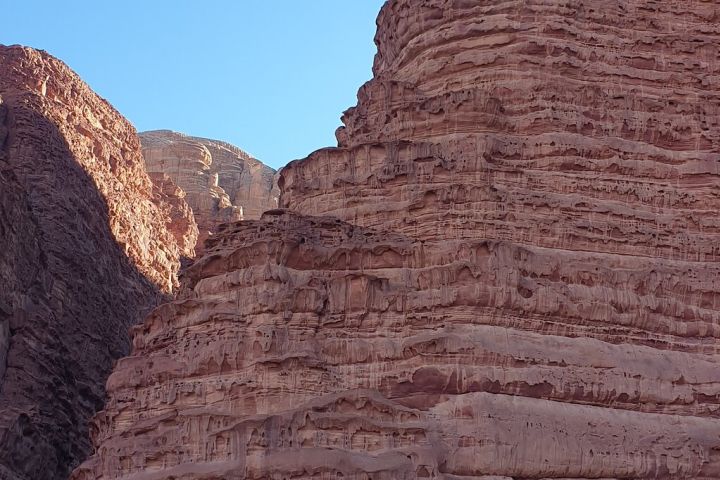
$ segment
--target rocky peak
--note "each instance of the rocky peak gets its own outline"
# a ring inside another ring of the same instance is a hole
[[[274,171],[247,153],[225,142],[190,136],[167,130],[159,130],[140,133],[142,148],[148,172],[166,174],[186,192],[186,198],[194,213],[200,232],[197,248],[198,253],[202,251],[205,240],[218,229],[219,224],[244,219],[256,219],[266,210],[277,207],[277,190]]]

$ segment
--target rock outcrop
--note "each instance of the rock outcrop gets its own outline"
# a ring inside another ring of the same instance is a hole
[[[199,230],[193,211],[186,201],[186,192],[176,185],[170,177],[163,173],[153,172],[148,174],[153,186],[154,203],[160,208],[166,219],[166,227],[173,236],[178,247],[182,259],[190,260],[195,257],[199,234]]]
[[[653,258],[636,261],[580,252],[559,258],[554,251],[490,240],[419,240],[353,226],[327,217],[307,217],[272,210],[262,220],[229,225],[208,243],[206,255],[187,270],[183,296],[157,309],[134,333],[134,354],[120,361],[108,382],[109,404],[95,422],[96,456],[78,471],[75,478],[455,478],[494,475],[541,478],[716,478],[719,459],[712,454],[719,441],[716,397],[720,376],[715,357],[692,348],[659,349],[656,342],[623,343],[603,329],[611,306],[581,295],[603,292],[611,299],[634,287],[657,267]],[[676,271],[655,275],[654,301],[672,306],[671,279],[684,274],[684,265],[675,265]],[[604,278],[591,287],[579,284],[591,261],[605,260]],[[538,297],[552,298],[544,312],[531,312]],[[520,272],[542,273],[534,287]],[[597,321],[582,321],[594,302]],[[709,266],[698,274],[718,275],[718,266]],[[562,319],[552,307],[568,309]],[[520,300],[528,313],[517,312]]]
[[[217,230],[219,224],[244,219],[258,219],[263,212],[277,207],[278,193],[275,178],[275,171],[235,146],[220,141],[190,136],[166,130],[144,132],[140,134],[144,158],[149,172],[167,175],[187,193],[186,199],[194,213],[200,232],[196,250],[200,253],[207,238]]]
[[[359,105],[347,111],[337,135],[341,149],[324,149],[283,169],[281,205],[309,215],[333,215],[352,223],[406,233],[418,238],[496,238],[551,248],[652,256],[692,261],[715,260],[718,199],[713,190],[717,181],[720,134],[717,118],[720,80],[714,77],[720,67],[714,60],[719,51],[715,4],[699,1],[667,6],[632,0],[593,2],[585,1],[477,2],[429,1],[391,1],[380,14],[374,79],[359,90]]]
[[[95,455],[74,473],[76,479],[342,478],[347,479],[711,479],[720,478],[720,270],[716,251],[720,234],[720,127],[716,119],[720,103],[718,8],[710,2],[570,1],[489,2],[454,0],[389,0],[379,15],[374,79],[360,89],[358,106],[347,111],[338,134],[339,148],[324,149],[280,171],[281,210],[268,212],[259,220],[228,225],[207,244],[206,254],[186,271],[180,298],[155,310],[135,332],[133,354],[119,363],[108,383],[109,401],[94,426]]]
[[[176,227],[168,215],[173,207],[162,199],[181,205],[181,199],[172,199],[172,190],[154,193],[144,167],[136,131],[109,104],[95,95],[68,67],[47,54],[24,47],[0,47],[0,273],[0,478],[11,480],[37,480],[67,478],[71,469],[89,454],[88,420],[103,404],[105,382],[115,359],[127,354],[130,342],[128,329],[177,284],[180,250],[167,226]]]

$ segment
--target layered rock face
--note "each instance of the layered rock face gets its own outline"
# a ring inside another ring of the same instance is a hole
[[[180,202],[169,189],[164,197],[155,194],[144,168],[135,129],[104,101],[95,95],[67,66],[48,55],[25,47],[0,47],[0,271],[0,479],[63,479],[89,452],[88,421],[104,402],[104,383],[114,360],[128,352],[129,342],[128,327],[138,321],[176,282],[180,250],[167,226],[175,227],[168,214],[174,210],[166,201]]]
[[[379,15],[374,79],[360,90],[358,106],[345,113],[336,148],[322,150],[280,171],[281,207],[257,221],[229,225],[208,243],[207,254],[188,270],[179,299],[156,310],[135,333],[133,355],[120,362],[108,383],[110,402],[95,424],[96,455],[77,471],[74,478],[193,479],[244,478],[444,479],[711,479],[720,477],[720,266],[717,261],[720,191],[718,43],[717,8],[711,2],[569,1],[490,2],[451,0],[390,0]]]
[[[716,396],[720,374],[715,357],[689,348],[659,349],[651,345],[617,342],[613,335],[599,333],[611,307],[597,300],[597,322],[583,323],[582,293],[612,296],[634,287],[656,268],[654,259],[635,259],[577,252],[559,258],[555,251],[491,240],[421,240],[356,227],[331,218],[305,217],[273,210],[258,221],[229,225],[208,243],[206,255],[187,270],[182,298],[159,308],[134,333],[134,354],[120,361],[108,383],[109,403],[95,423],[96,456],[77,471],[75,478],[456,478],[498,475],[525,478],[714,478],[718,474]],[[568,285],[591,261],[606,260],[602,279],[592,286]],[[656,301],[672,303],[672,279],[684,274],[684,264],[656,279]],[[521,272],[544,272],[534,296],[526,293],[532,287]],[[552,298],[544,312],[531,313],[538,297]],[[559,318],[552,306],[568,309],[558,329],[551,327]],[[697,272],[708,277],[718,274],[716,265]],[[529,313],[518,312],[518,298]]]
[[[263,211],[277,207],[278,193],[275,178],[275,171],[235,146],[220,141],[190,136],[166,130],[160,130],[140,133],[144,158],[149,172],[167,175],[187,193],[186,199],[194,212],[200,232],[197,248],[199,254],[202,250],[204,242],[217,229],[219,224],[244,219],[258,219]]]
[[[713,192],[718,172],[718,82],[716,5],[700,1],[658,5],[637,1],[533,1],[529,2],[391,1],[378,18],[375,78],[360,90],[358,106],[347,111],[337,135],[342,148],[322,150],[284,170],[282,205],[307,214],[330,214],[353,223],[407,233],[419,238],[497,238],[552,248],[652,256],[697,261],[716,259],[717,199]]]

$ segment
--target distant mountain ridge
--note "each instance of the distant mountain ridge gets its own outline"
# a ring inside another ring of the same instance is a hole
[[[264,211],[277,207],[278,197],[276,182],[277,172],[238,147],[226,142],[183,134],[169,130],[156,130],[139,133],[143,154],[148,172],[166,174],[185,191],[187,201],[193,210],[200,232],[196,252],[202,252],[204,241],[217,229],[218,224],[245,219],[258,219]]]

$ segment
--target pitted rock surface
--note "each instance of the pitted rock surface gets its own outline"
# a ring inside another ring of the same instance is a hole
[[[634,264],[610,256],[584,252],[559,259],[552,250],[492,240],[419,240],[358,227],[327,217],[309,217],[271,210],[260,220],[227,225],[207,245],[206,255],[185,271],[184,288],[177,300],[156,309],[134,333],[134,354],[120,361],[108,382],[109,402],[94,424],[96,455],[76,472],[74,478],[421,478],[454,478],[496,475],[524,478],[712,478],[717,475],[720,422],[715,399],[720,378],[716,351],[679,343],[673,350],[657,346],[672,339],[659,324],[651,339],[621,341],[603,318],[610,314],[598,306],[594,322],[583,318],[583,307],[593,309],[583,294],[618,296],[655,267],[653,258]],[[583,265],[605,260],[604,276],[591,287],[580,287]],[[670,286],[683,267],[667,273],[654,290],[658,298],[674,297]],[[533,312],[538,297],[552,298],[543,311]],[[538,283],[532,286],[520,272],[537,273]],[[718,275],[716,265],[702,274]]]

